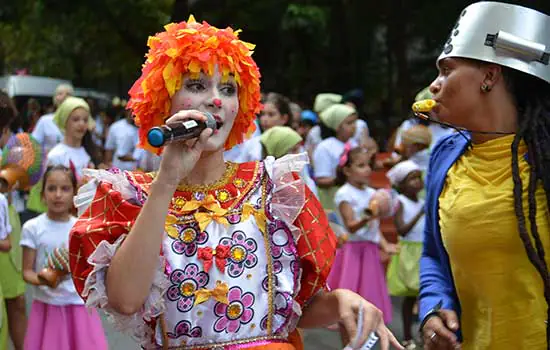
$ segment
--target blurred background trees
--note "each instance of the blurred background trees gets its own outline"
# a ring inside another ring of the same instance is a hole
[[[19,70],[25,70],[30,74],[71,79],[76,86],[98,89],[123,96],[139,74],[149,35],[159,31],[169,22],[185,20],[192,12],[199,21],[204,20],[217,26],[230,26],[243,29],[242,39],[257,44],[255,58],[262,72],[264,90],[282,92],[305,106],[309,105],[317,92],[344,92],[353,88],[363,89],[366,97],[365,113],[384,124],[389,117],[404,117],[416,92],[427,85],[436,74],[435,60],[461,9],[473,1],[461,0],[389,0],[379,1],[357,0],[68,0],[0,0],[0,71],[4,74],[13,74]],[[546,0],[514,1],[550,14],[550,1]]]

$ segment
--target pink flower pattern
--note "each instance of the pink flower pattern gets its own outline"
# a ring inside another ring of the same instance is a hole
[[[245,268],[251,268],[257,265],[258,259],[254,253],[257,249],[257,242],[252,238],[247,238],[246,234],[242,231],[238,230],[233,233],[231,238],[227,237],[220,238],[219,245],[230,247],[230,256],[228,259],[228,275],[234,278],[241,276]],[[237,250],[241,252],[238,255],[233,253]],[[239,256],[239,261],[234,257]]]
[[[208,274],[203,271],[200,271],[199,267],[195,264],[191,263],[186,266],[184,270],[176,269],[170,274],[170,280],[172,284],[167,291],[167,298],[171,301],[177,302],[177,309],[182,312],[186,312],[192,309],[195,299],[195,291],[205,287],[208,284],[209,278]]]
[[[244,293],[240,287],[236,286],[230,289],[228,293],[228,305],[218,302],[216,304],[214,308],[214,313],[218,318],[214,325],[214,331],[218,333],[224,332],[229,333],[235,333],[239,331],[241,325],[248,324],[253,319],[254,313],[252,307],[255,301],[254,295],[250,292]]]
[[[190,257],[195,255],[198,249],[198,246],[205,244],[208,240],[209,235],[206,231],[201,232],[197,224],[192,224],[188,225],[185,225],[178,229],[180,236],[185,230],[193,237],[191,241],[185,242],[180,239],[174,240],[172,244],[172,249],[176,254],[180,255],[185,254],[185,256]]]
[[[172,339],[176,339],[182,336],[193,338],[198,338],[202,337],[202,330],[199,326],[191,328],[191,322],[184,320],[177,323],[174,329],[174,332],[167,332],[168,337]]]
[[[291,294],[286,292],[282,293],[277,292],[275,296],[275,315],[282,317],[286,321],[275,331],[278,332],[291,320],[293,299]],[[261,319],[260,326],[262,330],[267,330],[267,324],[268,314]]]
[[[283,271],[283,266],[281,262],[277,260],[276,259],[273,263],[273,272],[274,282],[275,286],[278,286],[278,279],[277,274],[278,274]],[[267,293],[269,290],[268,286],[269,280],[269,275],[267,265],[266,268],[266,278],[265,276],[262,283],[262,287]]]
[[[297,254],[297,252],[291,232],[287,225],[281,220],[276,220],[269,223],[268,226],[268,232],[272,242],[271,246],[273,258],[280,258],[283,254],[287,256],[292,256]]]

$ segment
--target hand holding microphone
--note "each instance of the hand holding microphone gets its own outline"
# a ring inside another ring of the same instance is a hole
[[[193,169],[200,158],[206,144],[213,131],[221,126],[210,113],[201,112],[196,110],[183,110],[174,114],[173,116],[166,120],[166,124],[159,127],[152,128],[148,134],[148,141],[154,147],[159,147],[164,146],[164,149],[158,175],[155,181],[175,188]]]
[[[161,147],[168,143],[193,139],[198,137],[202,131],[208,128],[215,130],[221,127],[221,123],[216,121],[212,114],[205,112],[201,112],[206,118],[206,120],[200,120],[190,119],[166,124],[158,127],[154,127],[150,129],[147,136],[149,144],[154,147]]]

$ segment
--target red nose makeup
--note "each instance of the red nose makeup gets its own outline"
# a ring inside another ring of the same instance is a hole
[[[217,99],[213,99],[213,103],[216,107],[220,108],[222,104],[222,103],[221,99],[215,98]]]

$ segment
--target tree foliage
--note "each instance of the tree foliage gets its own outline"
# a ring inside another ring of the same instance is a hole
[[[404,116],[415,93],[426,85],[435,75],[435,60],[460,10],[472,2],[464,0],[435,1],[431,0],[395,0],[375,1],[353,0],[71,0],[0,0],[0,68],[5,73],[12,73],[19,69],[25,68],[35,75],[53,76],[72,80],[75,85],[100,89],[123,95],[138,76],[146,49],[147,36],[162,30],[164,24],[186,19],[190,13],[217,26],[230,26],[243,29],[242,39],[257,44],[255,55],[263,76],[263,86],[266,91],[279,91],[307,106],[317,92],[344,92],[352,88],[364,89],[366,97],[366,111],[369,116],[378,116],[384,125],[390,116]],[[545,0],[515,2],[550,13],[550,2]]]

